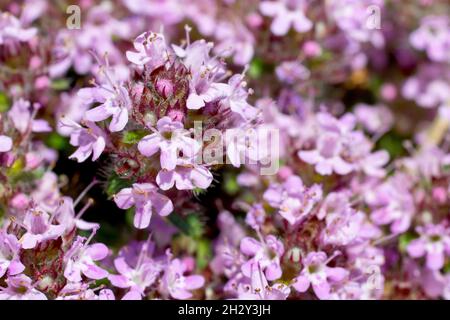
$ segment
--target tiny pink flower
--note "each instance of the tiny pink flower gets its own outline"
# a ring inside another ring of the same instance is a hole
[[[157,121],[157,131],[142,138],[138,145],[138,150],[145,156],[150,157],[154,155],[159,149],[160,153],[160,163],[162,168],[168,170],[174,170],[176,166],[180,151],[182,152],[184,157],[192,158],[197,154],[201,147],[200,144],[189,136],[189,132],[185,130],[182,123],[177,121],[174,121],[168,117],[164,117]]]
[[[303,262],[304,267],[299,276],[294,279],[293,287],[300,292],[306,292],[311,285],[318,299],[325,300],[330,298],[331,287],[330,282],[340,282],[348,276],[349,272],[345,269],[337,267],[333,268],[326,265],[330,261],[324,252],[309,252]]]
[[[114,200],[119,208],[124,209],[128,209],[135,205],[136,211],[134,219],[134,225],[136,228],[143,229],[147,227],[150,223],[152,213],[155,212],[162,216],[168,216],[173,210],[173,205],[170,199],[158,192],[158,188],[154,185],[150,183],[135,183],[132,187],[123,189],[114,196]]]

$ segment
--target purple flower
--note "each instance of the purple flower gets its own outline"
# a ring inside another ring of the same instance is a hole
[[[210,264],[211,270],[216,274],[225,274],[230,278],[235,274],[240,273],[240,265],[245,262],[243,255],[240,253],[239,246],[241,241],[245,236],[245,229],[239,224],[231,213],[227,211],[221,211],[217,220],[217,224],[220,230],[220,234],[215,244],[215,255]]]
[[[133,206],[137,207],[134,219],[134,227],[141,229],[146,228],[150,223],[150,221],[153,211],[162,216],[168,216],[173,210],[173,205],[170,199],[163,195],[157,192],[158,188],[154,185],[150,183],[135,183],[132,187],[123,189],[114,196],[114,200],[119,208],[124,209],[128,209]]]
[[[41,292],[35,289],[32,285],[32,280],[24,274],[13,276],[6,279],[7,288],[0,288],[0,300],[47,300],[47,297]]]
[[[81,217],[85,210],[88,208],[89,204],[79,212],[80,213],[75,214],[73,200],[69,197],[61,197],[59,206],[55,211],[56,220],[60,224],[66,226],[66,232],[68,233],[72,231],[76,227],[81,230],[90,230],[99,228],[99,224],[95,223],[88,222],[81,219]]]
[[[329,244],[339,246],[346,246],[353,243],[362,237],[362,226],[365,219],[365,216],[363,212],[357,211],[347,205],[347,206],[339,208],[327,213],[325,220],[326,225],[321,234],[321,241],[325,244]]]
[[[60,204],[61,196],[58,185],[58,176],[53,172],[47,170],[41,178],[36,184],[36,188],[31,193],[31,197],[35,203],[39,203],[39,206],[43,209],[48,212],[53,212],[57,209]]]
[[[105,5],[101,5],[90,8],[83,20],[83,28],[72,30],[65,28],[61,28],[54,39],[54,45],[52,49],[52,63],[49,67],[49,73],[52,78],[63,76],[72,66],[76,73],[83,75],[87,74],[92,71],[95,65],[95,60],[92,54],[93,52],[101,56],[108,56],[108,60],[115,65],[123,62],[122,53],[114,43],[113,38],[127,38],[131,36],[132,31],[129,24],[114,18],[111,13],[113,6]]]
[[[245,221],[249,226],[256,230],[260,229],[264,222],[266,217],[266,213],[262,204],[260,203],[256,203],[248,210]]]
[[[4,276],[8,270],[8,276],[20,274],[26,267],[20,262],[19,253],[21,247],[19,242],[15,236],[11,234],[8,234],[4,231],[0,231],[0,278]]]
[[[316,143],[316,147],[314,150],[304,151],[299,151],[298,156],[304,161],[315,166],[315,170],[322,175],[329,175],[335,172],[342,175],[350,173],[353,169],[352,165],[343,159],[344,143],[344,137],[351,132],[355,124],[355,118],[351,115],[344,115],[341,119],[337,119],[326,113],[319,113],[317,116],[317,121],[320,131]]]
[[[25,234],[19,240],[21,244],[23,249],[32,249],[36,247],[36,245],[45,241],[55,239],[59,237],[64,233],[65,229],[65,225],[57,225],[52,223],[50,215],[38,206],[33,206],[26,212],[23,221],[23,226],[26,230]]]
[[[84,88],[78,91],[78,95],[83,99],[85,104],[99,103],[99,105],[85,112],[84,118],[89,121],[96,122],[105,120],[110,117],[113,117],[109,125],[109,131],[114,132],[121,131],[126,125],[128,121],[128,112],[131,108],[131,101],[127,90],[122,83],[116,83],[108,73],[104,71],[108,83],[92,88]]]
[[[168,117],[164,117],[157,121],[157,131],[142,138],[138,145],[139,151],[145,156],[150,157],[160,150],[160,163],[162,168],[168,170],[174,170],[176,166],[180,151],[182,152],[184,157],[193,158],[201,148],[200,144],[189,136],[189,132],[185,130],[182,123],[177,121],[173,121]]]
[[[153,284],[154,284],[157,278],[165,266],[160,262],[152,259],[151,256],[153,252],[153,243],[147,241],[141,245],[139,255],[132,268],[127,262],[126,256],[120,256],[114,260],[114,265],[116,269],[120,274],[118,275],[109,274],[108,278],[114,286],[121,288],[129,288],[128,293],[123,298],[123,300],[140,300],[145,294],[145,290]]]
[[[391,225],[390,230],[394,233],[401,233],[407,230],[410,226],[412,218],[415,213],[414,199],[410,193],[410,179],[406,176],[402,174],[397,174],[382,184],[366,192],[365,198],[368,205],[372,208],[371,217],[372,221],[377,225]]]
[[[346,278],[349,273],[346,269],[338,267],[328,267],[327,264],[334,256],[327,260],[327,255],[323,252],[309,252],[303,262],[304,267],[299,276],[296,277],[293,284],[292,284],[295,289],[300,292],[306,292],[311,285],[314,291],[314,292],[319,299],[324,300],[329,299],[331,288],[330,282],[339,282]]]
[[[342,141],[337,133],[327,133],[321,134],[317,141],[316,149],[311,151],[300,151],[298,154],[301,159],[306,162],[315,166],[315,170],[322,175],[329,175],[335,172],[342,175],[349,174],[352,170],[352,166],[344,160],[342,159],[341,154],[343,148],[342,145]]]
[[[410,34],[409,40],[413,47],[418,50],[425,50],[429,58],[434,61],[441,62],[450,62],[450,21],[447,16],[425,16],[422,20],[419,28]]]
[[[7,152],[11,150],[12,148],[12,139],[9,137],[4,135],[0,135],[0,152]]]
[[[445,258],[445,253],[450,254],[450,234],[447,228],[441,224],[428,224],[425,226],[421,226],[417,227],[417,231],[420,235],[419,239],[412,240],[407,247],[407,252],[411,257],[418,258],[426,255],[426,267],[432,270],[439,270],[444,266]]]
[[[211,172],[205,167],[191,162],[178,159],[178,163],[174,170],[169,170],[163,169],[157,174],[156,181],[158,185],[162,190],[166,190],[170,189],[174,186],[179,190],[192,190],[196,188],[207,189],[211,183],[213,179]]]
[[[367,10],[372,6],[376,6],[381,9],[384,5],[384,0],[332,0],[326,2],[325,7],[329,19],[334,21],[338,27],[342,30],[343,34],[350,40],[365,43],[363,42],[368,42],[377,48],[383,48],[385,40],[381,31],[376,24],[373,26],[368,23],[374,10]]]
[[[223,54],[223,56],[233,56],[233,62],[238,65],[244,65],[250,62],[254,54],[255,38],[251,31],[247,29],[245,25],[239,22],[234,23],[228,20],[222,21],[215,25],[215,39],[217,39],[217,44],[214,49],[214,52],[218,54]]]
[[[273,207],[279,209],[278,213],[292,225],[299,223],[305,219],[311,212],[316,204],[322,197],[322,190],[320,186],[315,184],[309,188],[304,185],[300,177],[296,176],[291,176],[282,184],[272,184],[264,194],[264,199]]]
[[[208,43],[204,40],[200,40],[189,44],[184,48],[173,45],[175,53],[183,62],[185,66],[191,70],[192,74],[192,78],[190,82],[190,92],[186,102],[187,109],[197,110],[203,107],[208,103],[212,102],[219,99],[224,95],[223,91],[227,89],[227,85],[222,83],[218,83],[218,80],[224,76],[225,72],[222,63],[216,58],[211,58],[209,55],[213,45],[212,43]]]
[[[139,66],[146,66],[151,71],[164,64],[169,61],[170,55],[170,48],[166,44],[165,38],[162,34],[150,32],[144,32],[135,39],[133,43],[134,47],[137,52],[129,51],[126,52],[127,59],[131,62]]]
[[[291,27],[292,25],[296,31],[301,33],[309,31],[312,27],[312,23],[305,15],[303,7],[306,5],[305,1],[301,0],[279,0],[277,1],[262,1],[259,7],[262,13],[267,16],[274,17],[271,26],[271,30],[275,35],[280,36],[286,35]]]
[[[360,103],[355,106],[355,115],[358,122],[362,124],[365,129],[370,133],[375,134],[382,134],[388,131],[392,127],[394,120],[393,115],[389,108],[383,105],[379,105],[371,106],[366,104]]]
[[[268,280],[272,281],[280,278],[282,274],[282,271],[280,263],[280,259],[284,252],[284,247],[282,242],[272,235],[268,235],[264,240],[258,241],[249,237],[242,239],[240,246],[241,253],[251,257],[242,267],[242,271],[245,276],[251,277],[252,270],[252,266],[254,263],[258,263]]]
[[[32,132],[48,132],[53,130],[45,120],[37,120],[33,119],[38,109],[38,105],[33,105],[33,110],[31,110],[31,103],[23,99],[18,99],[20,100],[15,101],[12,106],[8,113],[8,117],[10,118],[13,123],[15,127],[20,133],[25,134],[29,129]]]
[[[109,273],[96,265],[94,261],[98,261],[104,259],[108,253],[108,249],[103,243],[97,243],[90,245],[88,245],[89,240],[85,238],[78,236],[71,247],[67,252],[65,256],[66,268],[65,266],[64,275],[69,281],[76,282],[82,281],[81,273],[82,274],[90,279],[98,280],[105,278]]]
[[[290,293],[290,288],[282,283],[278,283],[271,286],[269,285],[260,265],[260,263],[255,261],[251,264],[250,268],[251,272],[250,279],[250,284],[244,283],[240,283],[237,290],[238,299],[245,300],[286,300]]]
[[[238,115],[244,120],[248,121],[254,119],[256,116],[257,112],[256,108],[250,105],[247,101],[247,99],[252,90],[247,88],[247,82],[245,82],[243,74],[235,74],[229,79],[227,84],[221,84],[220,87],[217,87],[221,92],[217,94],[220,99],[220,106],[227,108],[234,113]]]
[[[107,137],[103,131],[97,126],[92,122],[85,122],[87,128],[83,127],[77,123],[65,117],[60,120],[59,126],[69,128],[71,129],[70,139],[70,143],[79,148],[68,158],[75,158],[80,163],[85,161],[92,153],[92,160],[94,161],[98,159],[104,150],[106,146]]]
[[[278,66],[275,71],[278,78],[282,81],[288,84],[293,84],[299,81],[308,79],[310,75],[310,71],[298,61],[285,61]]]
[[[31,40],[37,33],[37,28],[24,28],[20,20],[8,12],[0,12],[0,45],[12,46],[16,43],[21,42],[26,42]]]
[[[179,259],[174,259],[169,262],[166,268],[160,284],[160,291],[165,294],[170,296],[175,299],[188,299],[192,297],[191,291],[201,288],[204,284],[205,281],[203,277],[199,275],[193,275],[185,276],[184,274],[187,270],[187,266],[185,262]]]

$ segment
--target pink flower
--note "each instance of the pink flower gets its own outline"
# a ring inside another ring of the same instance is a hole
[[[122,256],[119,257],[114,260],[114,265],[116,269],[120,274],[118,275],[109,275],[108,278],[115,287],[124,288],[129,288],[128,293],[123,298],[123,300],[140,300],[145,294],[145,289],[154,284],[157,278],[163,269],[164,266],[158,261],[153,260],[151,257],[152,252],[151,243],[147,240],[141,247],[139,256],[134,267],[130,267],[126,260],[126,257]]]
[[[106,144],[107,138],[104,132],[97,126],[92,122],[85,122],[87,128],[83,127],[77,123],[65,117],[60,120],[59,126],[71,129],[70,139],[70,143],[79,148],[68,158],[75,158],[79,162],[84,162],[92,153],[92,160],[94,161],[98,159],[105,148]]]
[[[64,233],[65,229],[65,225],[60,225],[52,224],[50,215],[38,206],[34,206],[27,211],[23,220],[23,226],[26,230],[25,234],[21,237],[20,242],[23,249],[33,249],[37,245],[45,241],[55,239],[59,237]]]
[[[7,287],[2,289],[0,292],[0,300],[47,300],[47,297],[41,292],[36,289],[32,286],[32,280],[24,274],[13,276],[6,279]]]
[[[250,120],[255,118],[257,113],[256,108],[250,105],[247,101],[247,99],[251,90],[247,88],[247,84],[244,80],[243,74],[235,74],[229,79],[227,84],[222,84],[216,87],[222,91],[218,95],[220,98],[220,106],[224,107],[230,110],[234,113],[238,115],[244,120]]]
[[[197,141],[189,137],[189,132],[185,130],[182,123],[177,121],[173,121],[168,117],[166,116],[157,121],[157,131],[142,138],[138,145],[138,150],[145,156],[150,157],[160,150],[160,163],[162,168],[168,170],[174,170],[176,166],[180,151],[182,152],[184,157],[193,158],[197,153],[201,147]]]
[[[172,46],[177,56],[182,60],[184,65],[192,71],[192,78],[190,82],[190,92],[186,102],[186,105],[188,109],[198,110],[206,105],[206,104],[220,99],[223,94],[223,90],[226,90],[226,84],[218,83],[219,79],[224,76],[225,72],[223,65],[217,58],[211,58],[209,55],[213,45],[212,43],[208,43],[204,40],[200,40],[188,44],[186,48],[174,45]]]
[[[19,242],[15,236],[11,234],[8,234],[4,231],[0,231],[0,278],[4,276],[8,271],[8,275],[15,275],[20,273],[26,268],[20,261],[19,253],[21,246]]]
[[[31,40],[37,33],[37,28],[24,28],[21,21],[14,16],[8,12],[2,12],[0,15],[0,45],[5,45],[12,46],[16,43],[21,42],[26,42]]]
[[[90,279],[98,280],[104,278],[108,275],[107,271],[97,266],[94,261],[98,261],[104,259],[108,253],[108,249],[103,243],[97,243],[90,245],[88,245],[89,240],[85,238],[78,236],[71,247],[67,252],[65,258],[66,266],[64,271],[64,275],[69,281],[76,282],[82,281],[81,273],[82,274]]]
[[[333,256],[329,260],[324,252],[309,252],[303,262],[304,267],[299,276],[294,279],[293,287],[300,292],[306,292],[311,285],[318,299],[324,300],[328,299],[330,296],[331,287],[330,282],[340,282],[348,276],[349,272],[345,269],[337,267],[333,268],[331,267],[327,267],[327,263],[335,256]]]
[[[7,152],[11,150],[12,146],[12,139],[9,137],[4,135],[0,135],[0,152]]]
[[[441,224],[436,225],[432,224],[427,224],[429,225],[417,227],[417,231],[420,235],[419,239],[412,240],[407,247],[407,252],[411,257],[418,258],[426,255],[426,267],[432,270],[439,270],[444,266],[445,258],[445,253],[450,254],[450,234],[447,228]]]
[[[441,62],[450,62],[450,56],[449,52],[450,46],[450,21],[447,16],[443,15],[441,16],[427,16],[422,19],[420,26],[418,29],[411,33],[409,39],[412,46],[418,50],[425,50],[429,58],[434,61]]]
[[[126,52],[127,59],[131,62],[139,66],[147,66],[150,71],[164,64],[169,61],[169,57],[170,48],[166,44],[164,36],[162,34],[150,32],[144,32],[137,37],[133,42],[134,48],[137,52],[129,51]]]
[[[301,33],[309,31],[312,27],[312,22],[305,16],[303,8],[305,1],[301,0],[294,1],[288,0],[279,0],[277,1],[262,1],[259,7],[263,15],[274,17],[271,26],[271,30],[275,35],[280,36],[286,35],[291,27],[292,25],[296,31]]]
[[[74,204],[72,198],[68,197],[61,197],[59,205],[55,211],[55,215],[57,222],[65,226],[66,226],[66,233],[72,232],[75,227],[81,230],[90,230],[99,228],[99,224],[95,223],[88,222],[81,219],[82,215],[89,205],[89,204],[79,212],[75,214]]]
[[[121,131],[126,125],[128,121],[128,112],[131,108],[131,101],[127,89],[120,83],[114,83],[110,76],[106,75],[109,83],[93,88],[84,88],[78,91],[78,95],[83,99],[85,104],[99,103],[101,104],[87,111],[84,116],[85,120],[96,122],[105,120],[110,117],[112,117],[109,127],[110,131],[113,132]]]
[[[32,132],[48,132],[53,130],[48,123],[44,120],[37,120],[33,119],[39,107],[37,104],[34,104],[32,109],[30,102],[23,99],[18,99],[20,100],[15,101],[12,106],[8,113],[8,117],[10,118],[13,123],[15,127],[20,133],[25,134],[29,130]]]
[[[137,207],[134,219],[134,227],[141,229],[146,228],[150,223],[152,213],[155,212],[162,216],[168,216],[173,210],[173,205],[170,199],[163,195],[157,192],[158,188],[154,185],[150,183],[135,183],[132,187],[123,189],[114,196],[114,200],[119,208],[124,209],[128,209],[133,206]]]
[[[272,184],[264,194],[264,199],[273,207],[279,209],[278,213],[292,225],[299,223],[305,219],[311,212],[316,204],[322,197],[322,190],[320,186],[315,184],[308,188],[303,183],[300,177],[296,176],[291,176],[282,184]]]
[[[157,185],[163,190],[171,189],[174,185],[179,190],[192,190],[196,188],[207,189],[210,185],[213,179],[211,172],[206,167],[192,163],[189,161],[178,159],[177,166],[172,170],[161,169],[156,178]]]
[[[253,262],[250,267],[251,272],[250,279],[250,284],[240,283],[237,290],[238,299],[245,300],[286,300],[290,293],[290,288],[282,283],[277,283],[271,286],[269,285],[267,280],[263,272],[259,262]]]
[[[176,299],[188,299],[192,297],[191,291],[201,288],[204,285],[205,281],[203,277],[199,275],[192,275],[186,276],[183,274],[187,271],[187,267],[186,262],[179,259],[172,259],[169,263],[165,270],[164,274],[161,280],[160,291]]]
[[[284,252],[284,244],[273,235],[268,235],[264,240],[258,241],[249,237],[243,238],[240,244],[240,250],[244,255],[253,257],[242,266],[242,271],[245,276],[251,277],[252,265],[257,262],[258,264],[268,280],[275,280],[280,278],[282,274],[282,271],[280,263],[280,259]]]
[[[377,225],[385,225],[390,224],[390,230],[394,233],[400,233],[404,232],[410,227],[412,218],[414,216],[415,212],[414,200],[410,192],[410,187],[411,181],[409,181],[408,177],[402,174],[396,174],[388,180],[380,185],[368,191],[365,196],[367,204],[372,208],[371,215],[372,221]]]
[[[282,81],[288,84],[293,84],[299,81],[308,79],[310,75],[310,71],[304,66],[297,61],[286,61],[277,66],[275,71],[278,78]]]

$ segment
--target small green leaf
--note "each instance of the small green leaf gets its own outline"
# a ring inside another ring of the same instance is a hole
[[[9,108],[9,100],[5,93],[1,92],[0,93],[0,112],[6,112]]]
[[[126,210],[125,217],[126,224],[131,227],[135,226],[134,225],[134,221],[135,209],[133,208],[131,208]]]
[[[224,177],[224,182],[223,187],[225,192],[230,195],[235,195],[239,190],[239,184],[238,186],[236,175],[230,173],[226,173]]]
[[[199,239],[203,235],[203,231],[204,227],[197,214],[190,214],[185,217],[182,217],[175,213],[173,213],[168,216],[168,220],[182,232],[187,235],[195,239]]]
[[[450,272],[450,262],[448,262],[444,265],[443,269],[443,273],[446,274]]]
[[[67,150],[68,149],[70,145],[67,138],[64,137],[55,132],[51,132],[46,138],[46,145],[50,147],[59,151]]]
[[[126,144],[136,144],[148,133],[143,130],[137,130],[135,131],[128,131],[124,133],[122,138],[122,142]]]
[[[212,255],[212,253],[211,244],[209,240],[205,239],[202,239],[197,242],[197,253],[196,258],[197,266],[200,270],[205,268],[208,264],[211,259]]]
[[[62,78],[58,79],[52,80],[51,85],[50,84],[51,89],[60,91],[67,90],[70,86],[70,80],[66,78]]]
[[[127,179],[127,180],[119,178],[116,173],[112,173],[109,178],[107,184],[106,188],[106,192],[109,197],[111,197],[117,193],[124,188],[130,187],[132,183],[132,181]]]
[[[405,252],[407,247],[410,242],[416,238],[416,237],[413,233],[409,232],[407,233],[405,233],[399,236],[399,249],[401,252]]]
[[[251,62],[249,67],[248,74],[251,78],[255,78],[255,79],[259,78],[265,73],[272,73],[274,70],[274,65],[266,62],[259,58],[254,58]]]
[[[377,144],[378,149],[382,149],[387,150],[390,156],[390,160],[398,157],[404,155],[405,151],[403,145],[404,138],[398,136],[393,133],[388,133],[381,138]]]

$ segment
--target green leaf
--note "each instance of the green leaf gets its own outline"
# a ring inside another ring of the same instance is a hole
[[[450,262],[448,262],[444,265],[443,269],[443,273],[446,274],[450,272]]]
[[[0,93],[0,112],[6,112],[9,108],[9,100],[5,93],[1,92]]]
[[[197,214],[190,214],[185,217],[182,217],[175,213],[173,213],[168,216],[168,220],[182,232],[187,235],[195,239],[199,239],[203,235],[203,231],[204,227]]]
[[[51,85],[50,84],[51,89],[60,91],[67,90],[70,86],[70,80],[66,78],[60,78],[62,79],[58,79],[52,80]]]
[[[135,131],[128,131],[124,133],[122,138],[122,142],[126,144],[136,144],[148,133],[143,130],[137,130]]]
[[[197,247],[196,262],[197,266],[200,270],[205,268],[208,264],[211,259],[212,255],[211,242],[207,239],[202,239],[197,242]]]
[[[393,133],[388,133],[381,138],[377,144],[377,149],[382,149],[386,150],[389,154],[391,160],[405,154],[405,149],[404,151],[403,143],[404,139],[403,138],[398,136]]]
[[[235,195],[239,190],[239,186],[237,182],[237,178],[236,175],[230,173],[226,173],[224,176],[224,181],[223,188],[226,193],[230,195]]]
[[[50,147],[59,151],[67,150],[70,146],[68,139],[68,138],[62,136],[55,132],[51,132],[46,138],[46,142],[45,140],[46,145]]]
[[[406,248],[410,242],[416,238],[416,237],[413,233],[409,232],[407,233],[405,233],[399,236],[399,249],[401,252],[405,252],[406,250]]]
[[[116,173],[112,173],[107,181],[106,192],[109,197],[111,197],[117,193],[124,188],[130,187],[132,185],[132,181],[128,179],[122,179],[118,177]]]
[[[249,73],[249,76],[253,78],[259,78],[262,74],[264,70],[264,64],[262,60],[258,58],[256,58],[251,61],[248,73]]]

